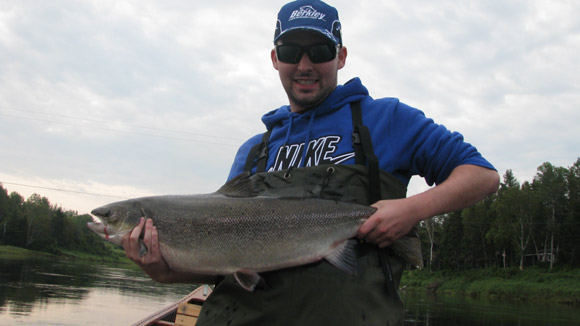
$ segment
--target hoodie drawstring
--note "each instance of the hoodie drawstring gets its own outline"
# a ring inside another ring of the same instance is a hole
[[[287,145],[289,140],[293,124],[293,115],[290,111],[288,115],[289,116],[289,120],[288,127],[284,141],[282,146],[283,150],[285,150],[287,149]]]
[[[311,134],[311,130],[315,116],[316,112],[316,110],[312,110],[307,130],[306,131],[306,136],[304,142],[304,147],[303,149],[301,163],[302,167],[306,167],[306,155],[308,150],[310,139]]]

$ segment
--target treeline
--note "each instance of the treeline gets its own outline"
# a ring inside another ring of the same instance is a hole
[[[580,157],[570,168],[556,167],[547,161],[537,168],[537,173],[531,182],[520,183],[509,169],[505,172],[499,191],[485,200],[467,209],[435,217],[421,223],[420,234],[422,239],[424,259],[427,267],[433,270],[450,269],[459,270],[488,267],[518,267],[523,270],[527,266],[543,265],[551,270],[555,265],[576,267],[580,266]]]
[[[19,194],[15,192],[8,194],[7,190],[0,184],[0,245],[7,245],[56,254],[60,254],[64,250],[69,250],[104,256],[114,256],[111,246],[104,241],[87,227],[87,222],[93,221],[89,214],[79,215],[74,211],[67,211],[50,203],[48,199],[37,194],[33,194],[26,200]]]

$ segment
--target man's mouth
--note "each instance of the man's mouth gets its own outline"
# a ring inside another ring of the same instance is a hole
[[[297,84],[304,87],[311,87],[317,84],[318,83],[318,79],[306,78],[295,78],[294,81]]]
[[[309,86],[314,85],[317,81],[318,80],[308,79],[295,79],[295,82],[301,85],[305,86]]]

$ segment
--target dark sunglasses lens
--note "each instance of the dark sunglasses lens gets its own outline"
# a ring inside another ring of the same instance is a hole
[[[291,45],[280,45],[276,47],[276,51],[278,59],[282,62],[294,64],[299,62],[301,57],[302,51],[300,47]]]
[[[322,44],[303,48],[293,45],[278,45],[276,48],[277,58],[282,62],[293,64],[298,63],[301,59],[304,52],[307,53],[312,63],[320,63],[327,62],[333,60],[336,56],[336,47],[331,44]]]
[[[320,63],[327,62],[333,60],[336,56],[336,49],[334,45],[328,44],[319,45],[313,46],[308,49],[308,54],[310,59],[312,63]]]

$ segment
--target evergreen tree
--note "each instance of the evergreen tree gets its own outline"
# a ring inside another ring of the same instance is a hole
[[[456,270],[461,270],[464,265],[463,263],[462,250],[461,246],[463,235],[463,228],[461,211],[457,211],[445,215],[442,225],[442,230],[439,250],[438,261],[443,268],[452,268]]]
[[[567,169],[560,167],[554,167],[550,162],[545,162],[538,168],[538,172],[533,181],[533,186],[538,192],[539,197],[546,226],[546,233],[543,246],[544,250],[544,259],[549,260],[551,271],[558,255],[559,237],[563,221],[567,211]]]

